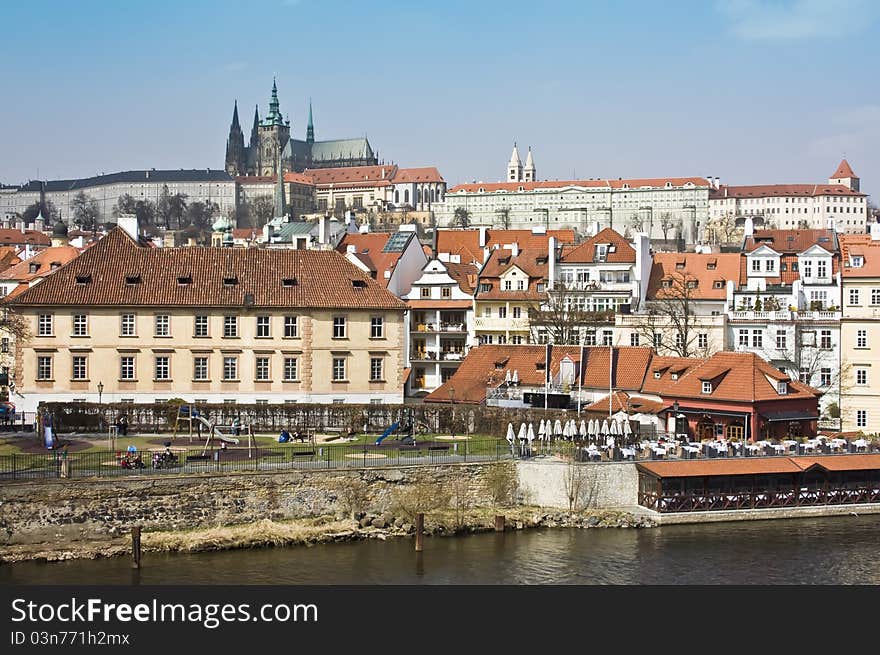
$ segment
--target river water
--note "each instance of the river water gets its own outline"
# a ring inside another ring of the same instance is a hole
[[[336,544],[190,554],[144,554],[141,572],[131,572],[129,558],[42,563],[30,562],[0,566],[0,584],[431,584],[880,584],[880,568],[876,564],[877,545],[880,541],[880,515],[672,526],[649,529],[546,529],[452,537],[426,537],[424,553],[414,553],[412,539],[373,540]]]

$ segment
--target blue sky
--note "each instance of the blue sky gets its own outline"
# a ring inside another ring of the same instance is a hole
[[[501,179],[514,139],[524,153],[531,144],[541,179],[714,175],[731,184],[823,181],[845,153],[868,193],[880,194],[880,95],[876,41],[880,4],[867,0],[749,0],[658,2],[511,1],[375,2],[331,0],[169,1],[30,0],[4,6],[0,62],[4,91],[0,114],[0,182],[15,183],[38,177],[54,179],[136,168],[221,168],[233,101],[237,98],[246,134],[257,102],[265,115],[273,74],[277,76],[281,105],[299,139],[304,136],[309,97],[313,98],[317,139],[367,135],[382,158],[408,166],[437,165],[449,183]]]

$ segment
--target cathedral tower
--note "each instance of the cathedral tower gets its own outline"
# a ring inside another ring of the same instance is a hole
[[[518,182],[523,180],[523,167],[517,148],[516,143],[514,143],[513,151],[508,166],[507,182]]]
[[[523,181],[532,182],[537,181],[536,168],[533,159],[531,148],[529,146],[525,166],[523,169]]]
[[[234,110],[226,148],[226,154],[225,167],[228,174],[233,175],[240,174],[246,163],[246,154],[244,144],[244,137],[240,126],[237,107],[237,101],[235,101]]]
[[[276,82],[273,78],[273,84],[269,106],[269,113],[259,126],[259,144],[257,160],[259,163],[256,175],[273,176],[277,173],[276,169],[281,159],[282,153],[289,139],[290,129],[290,120],[285,121],[280,110],[280,103],[278,99]]]

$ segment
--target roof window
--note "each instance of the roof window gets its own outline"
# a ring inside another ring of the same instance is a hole
[[[285,287],[293,287],[297,285],[297,281],[296,278],[282,278],[282,286]]]
[[[136,274],[132,275],[127,275],[125,278],[125,284],[129,286],[140,284],[142,280],[140,274]]]
[[[40,265],[41,264],[35,263],[31,263],[29,266],[29,273],[33,274],[38,272]]]
[[[76,284],[81,285],[89,284],[91,282],[92,278],[90,274],[86,274],[82,275],[77,275],[75,279],[76,279]]]
[[[712,392],[712,382],[708,381],[703,381],[702,384],[702,393],[707,394],[711,394]]]
[[[192,278],[189,274],[185,276],[178,276],[177,281],[179,285],[183,286],[187,285],[192,284]]]
[[[227,276],[229,277],[224,277],[223,280],[224,286],[235,286],[239,283],[237,277],[233,276]]]
[[[363,280],[359,280],[355,279],[357,280],[352,280],[352,284],[353,288],[360,289],[366,288],[366,282]]]

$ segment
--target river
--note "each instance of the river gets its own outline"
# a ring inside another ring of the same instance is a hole
[[[844,517],[669,526],[650,529],[548,529],[425,539],[424,553],[414,553],[412,539],[374,540],[307,547],[274,548],[190,554],[144,554],[142,571],[132,572],[128,558],[0,565],[0,584],[395,584],[880,584],[880,569],[876,562],[877,545],[880,541],[880,516]]]

